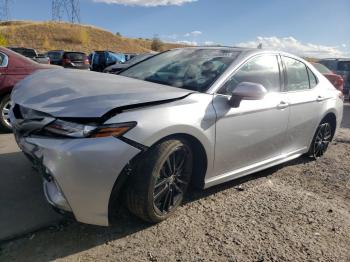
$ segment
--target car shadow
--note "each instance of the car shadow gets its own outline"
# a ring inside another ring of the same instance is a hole
[[[121,239],[155,225],[147,223],[139,219],[133,215],[123,206],[119,209],[118,216],[114,217],[113,225],[109,227],[102,227],[83,224],[76,222],[72,219],[67,219],[58,224],[36,231],[40,242],[45,240],[45,234],[39,234],[45,231],[50,233],[50,241],[46,241],[44,248],[45,254],[33,252],[36,260],[45,261],[49,261],[57,259],[61,259],[66,257],[89,249],[97,246],[108,245],[109,242]],[[254,174],[238,179],[204,190],[195,189],[190,191],[183,204],[184,205],[206,198],[218,192],[234,187],[239,186],[244,188],[244,183],[258,178],[270,176],[285,166],[297,165],[311,161],[310,158],[302,157],[284,164],[282,164]],[[33,233],[27,237],[31,238]]]
[[[43,194],[41,177],[32,169],[31,165],[21,152],[15,152],[11,153],[0,153],[0,172],[1,176],[0,191],[0,240],[9,239],[46,226],[56,222],[62,219],[47,203]]]
[[[204,190],[197,189],[192,192],[187,197],[184,201],[184,204],[196,201],[200,199],[208,197],[221,191],[224,191],[228,189],[236,187],[238,191],[244,190],[244,184],[252,180],[256,180],[256,179],[264,177],[268,177],[272,175],[281,169],[287,166],[292,166],[296,165],[303,164],[313,161],[313,159],[309,157],[305,156],[301,156],[301,157],[279,165],[258,172],[229,181],[209,188]]]
[[[343,117],[341,125],[342,128],[350,128],[350,103],[346,103],[348,104],[344,104],[344,108]]]

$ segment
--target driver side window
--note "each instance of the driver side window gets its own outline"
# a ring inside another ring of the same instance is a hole
[[[234,73],[234,74],[224,85],[220,90],[218,94],[231,95],[233,90],[237,87],[238,84],[244,82],[248,82],[260,84],[264,86],[269,92],[280,92],[280,74],[277,56],[273,55],[263,55],[251,59]]]

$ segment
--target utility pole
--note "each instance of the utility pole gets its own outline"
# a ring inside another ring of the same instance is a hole
[[[0,21],[8,21],[10,18],[10,5],[12,1],[13,0],[0,0]]]
[[[80,23],[80,1],[78,0],[52,0],[52,20],[55,21],[62,21],[63,19],[63,14],[65,10],[68,20],[72,23]]]
[[[64,1],[60,0],[52,0],[52,20],[55,21],[62,21],[62,13],[63,9]]]

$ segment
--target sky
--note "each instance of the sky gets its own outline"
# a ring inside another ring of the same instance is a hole
[[[282,0],[146,0],[80,0],[81,16],[81,23],[88,24],[106,29],[114,33],[119,32],[124,36],[150,38],[156,35],[166,42],[176,42],[197,45],[211,45],[216,44],[234,46],[256,47],[259,43],[263,43],[263,48],[277,49],[291,52],[298,55],[313,57],[341,57],[350,56],[350,0],[296,0],[290,1]],[[10,18],[14,20],[26,20],[45,21],[51,19],[51,0],[12,0]]]

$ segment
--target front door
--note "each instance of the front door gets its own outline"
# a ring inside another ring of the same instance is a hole
[[[213,104],[217,114],[216,133],[215,159],[213,176],[217,176],[231,173],[236,170],[249,167],[267,160],[280,156],[285,145],[285,139],[289,115],[289,102],[286,94],[281,93],[281,74],[277,56],[273,55],[262,55],[251,59],[239,69],[234,74],[214,98]],[[227,102],[232,91],[240,82],[250,82],[262,84],[267,89],[268,93],[262,100],[243,100],[238,108],[232,108]]]

